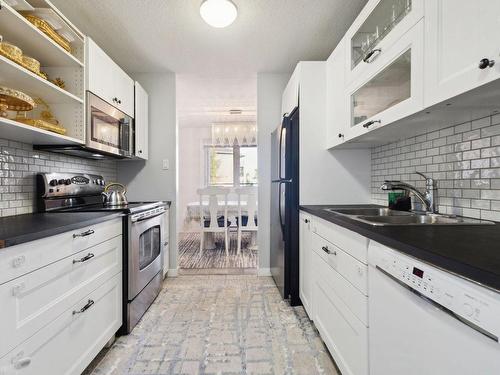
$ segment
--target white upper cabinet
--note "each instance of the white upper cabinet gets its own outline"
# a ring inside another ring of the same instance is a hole
[[[134,120],[135,124],[135,156],[142,159],[147,160],[148,158],[148,134],[149,122],[148,99],[148,94],[138,82],[135,82],[135,116]]]
[[[423,108],[423,68],[424,50],[423,20],[402,36],[374,61],[370,65],[369,75],[363,74],[349,86],[344,97],[347,102],[349,110],[348,128],[345,137],[346,141],[357,137],[367,132],[381,127],[419,111]]]
[[[86,37],[86,77],[87,89],[128,115],[134,116],[134,82],[106,53],[91,39]]]
[[[326,97],[326,117],[327,139],[327,148],[331,148],[344,141],[345,134],[349,124],[348,106],[344,99],[345,91],[345,37],[337,46],[326,62],[326,88],[327,92]]]
[[[425,43],[426,47],[425,62],[426,79],[425,84],[425,105],[430,106],[485,84],[500,77],[500,0],[478,0],[474,1],[460,0],[425,0]]]
[[[299,88],[300,64],[298,64],[291,77],[283,93],[282,98],[282,115],[287,115],[291,113],[294,108],[298,107],[299,95]]]
[[[423,16],[423,4],[424,0],[370,0],[347,32],[345,37],[347,40],[345,44],[346,52],[345,57],[346,81],[348,84],[362,76],[371,75],[374,68],[372,66],[376,60],[380,59],[389,51],[390,47],[418,22]]]

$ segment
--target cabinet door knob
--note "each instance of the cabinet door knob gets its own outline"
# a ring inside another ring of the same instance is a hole
[[[140,150],[139,149],[139,153],[142,153],[144,151]]]
[[[484,69],[493,67],[495,64],[495,60],[491,60],[487,58],[484,58],[480,60],[479,65],[479,69],[483,70]]]
[[[363,125],[364,128],[368,128],[372,125],[376,123],[381,123],[381,120],[372,120],[368,122]]]
[[[379,54],[383,51],[380,49],[373,49],[363,58],[363,62],[367,63],[371,63],[374,59],[371,58],[375,56],[375,54]]]
[[[328,254],[332,254],[333,253],[329,250],[327,246],[324,246],[323,245],[322,250]]]
[[[30,365],[31,363],[31,358],[27,357],[22,357],[24,358],[16,358],[13,362],[14,367],[17,369],[21,369],[26,367]]]
[[[121,100],[118,100],[118,104],[121,104],[122,103]]]
[[[304,221],[306,224],[310,222],[309,219],[304,219]]]
[[[344,136],[344,134],[340,133],[338,135],[339,138],[343,138]]]

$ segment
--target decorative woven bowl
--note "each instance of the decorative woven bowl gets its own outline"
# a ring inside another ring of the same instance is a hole
[[[0,42],[0,54],[20,64],[22,64],[22,60],[23,54],[22,50],[18,47],[12,44],[5,42]]]
[[[40,62],[37,60],[31,57],[24,55],[22,58],[22,65],[27,69],[39,75],[40,73]]]
[[[52,28],[48,22],[36,16],[28,14],[22,14],[27,20],[44,33],[55,42],[67,51],[71,53],[71,47],[69,41],[60,35]]]
[[[36,105],[35,101],[31,97],[24,93],[20,91],[5,87],[0,86],[0,117],[7,117],[8,113],[6,112],[7,110],[16,111],[31,111]]]

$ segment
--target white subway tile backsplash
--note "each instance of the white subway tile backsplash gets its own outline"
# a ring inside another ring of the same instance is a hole
[[[421,190],[425,189],[423,179],[413,172],[418,171],[428,174],[438,182],[438,202],[440,212],[493,220],[500,220],[500,114],[479,119],[385,145],[372,148],[372,199],[374,203],[387,205],[387,192],[381,191],[379,187],[385,179],[401,180],[417,186]]]
[[[39,172],[77,172],[103,175],[107,181],[116,180],[117,172],[116,162],[112,160],[100,161],[91,160],[38,151],[33,150],[31,145],[0,138],[0,217],[29,213],[35,211],[35,175]]]

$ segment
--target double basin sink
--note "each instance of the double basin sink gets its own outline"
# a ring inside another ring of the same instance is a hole
[[[394,210],[386,208],[341,208],[337,209],[331,208],[326,208],[325,210],[339,215],[346,216],[354,220],[376,226],[413,225],[489,225],[494,223],[490,221],[462,217],[428,213],[420,213]]]

